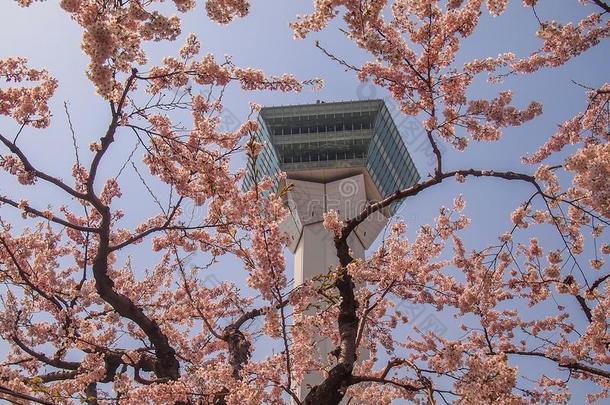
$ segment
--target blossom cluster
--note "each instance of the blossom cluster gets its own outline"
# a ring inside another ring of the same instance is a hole
[[[416,116],[421,114],[425,116],[424,127],[431,136],[438,136],[459,150],[464,150],[472,139],[479,141],[495,141],[501,138],[503,127],[518,126],[533,119],[542,113],[542,106],[534,100],[522,111],[511,105],[513,93],[504,90],[495,99],[471,100],[466,95],[469,87],[478,75],[484,72],[491,74],[503,68],[510,68],[515,62],[515,54],[506,53],[493,57],[468,61],[462,68],[456,70],[453,64],[463,39],[470,35],[479,22],[482,7],[485,2],[491,14],[498,16],[504,12],[508,4],[508,0],[449,1],[444,11],[440,2],[433,0],[409,1],[394,1],[391,8],[392,14],[389,20],[383,13],[385,1],[368,1],[365,8],[354,2],[325,0],[317,3],[313,14],[300,17],[292,26],[297,37],[305,37],[309,32],[321,30],[338,14],[338,8],[343,5],[347,10],[344,18],[350,30],[350,35],[360,47],[369,52],[376,60],[365,63],[359,70],[358,76],[361,81],[371,80],[375,84],[386,87],[398,102],[402,113]]]
[[[59,83],[46,70],[28,68],[26,58],[9,58],[0,60],[0,80],[6,83],[8,87],[0,89],[0,115],[10,116],[20,124],[32,126],[38,128],[46,128],[49,124],[51,115],[49,110],[48,103]],[[24,83],[23,87],[16,87],[12,84]],[[33,84],[32,88],[25,86],[25,84]]]

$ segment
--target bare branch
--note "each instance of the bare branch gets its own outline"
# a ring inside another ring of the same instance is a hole
[[[53,215],[52,216],[48,216],[40,210],[35,209],[28,206],[20,207],[18,203],[12,200],[2,196],[0,196],[0,202],[10,205],[16,208],[21,209],[27,213],[34,215],[38,217],[46,219],[57,224],[77,230],[83,232],[87,232],[98,233],[98,228],[85,227],[80,225],[74,224],[63,219],[57,217]]]
[[[13,153],[20,159],[26,171],[30,172],[36,177],[55,185],[74,197],[83,200],[87,200],[87,195],[79,192],[70,187],[60,180],[43,172],[36,169],[27,158],[20,148],[0,133],[0,141]]]
[[[55,403],[40,399],[27,394],[17,392],[8,388],[0,386],[0,394],[6,395],[23,400],[30,401],[40,404],[47,405],[56,405]]]

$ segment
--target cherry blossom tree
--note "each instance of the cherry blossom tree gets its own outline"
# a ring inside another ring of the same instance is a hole
[[[0,115],[17,123],[13,134],[0,127],[0,166],[24,187],[53,187],[65,197],[56,210],[16,195],[0,195],[0,336],[11,351],[0,365],[0,397],[18,403],[106,403],[255,404],[262,403],[339,404],[343,399],[363,405],[398,402],[486,404],[565,403],[570,399],[569,379],[588,380],[590,401],[609,397],[610,391],[610,284],[605,259],[610,252],[605,227],[610,224],[610,84],[584,89],[588,108],[548,133],[548,140],[524,159],[521,172],[494,167],[448,166],[440,146],[443,142],[461,152],[476,142],[497,142],[507,127],[519,126],[543,113],[538,101],[517,109],[511,91],[501,91],[494,99],[474,98],[469,90],[476,79],[487,74],[490,87],[508,78],[560,67],[610,36],[609,4],[601,0],[581,1],[590,16],[568,24],[539,20],[540,49],[530,55],[502,54],[461,64],[454,62],[461,45],[478,27],[481,14],[502,15],[509,0],[315,0],[313,14],[298,17],[291,26],[301,39],[342,15],[345,35],[372,57],[360,67],[318,44],[321,50],[360,79],[388,89],[404,114],[421,118],[436,160],[434,171],[418,183],[369,206],[353,218],[341,222],[335,212],[326,213],[324,224],[333,235],[339,264],[326,275],[295,287],[287,271],[283,251],[287,241],[279,227],[286,215],[283,189],[272,193],[276,179],[265,178],[245,192],[239,188],[245,173],[230,166],[240,152],[255,162],[261,147],[254,135],[257,121],[247,120],[235,131],[219,130],[225,88],[238,85],[244,90],[295,91],[320,84],[318,80],[299,80],[291,75],[269,76],[260,70],[236,66],[229,57],[201,56],[200,41],[192,34],[177,53],[150,68],[145,50],[159,41],[175,41],[181,31],[181,19],[168,13],[187,13],[195,7],[195,0],[173,0],[171,7],[156,0],[61,0],[61,8],[82,30],[82,49],[89,59],[86,72],[111,119],[85,154],[75,147],[71,180],[65,180],[40,168],[20,141],[38,131],[52,129],[49,102],[62,82],[22,58],[0,59]],[[347,238],[366,217],[399,200],[426,198],[426,190],[451,182],[482,182],[490,179],[527,185],[531,191],[507,220],[507,230],[496,239],[467,247],[462,234],[476,218],[465,217],[466,199],[460,195],[412,240],[407,239],[407,223],[396,221],[378,249],[363,261],[352,258]],[[411,320],[400,309],[404,303],[422,304],[456,315],[456,338],[418,329],[406,336],[398,331]],[[134,227],[127,226],[121,200],[127,164],[158,206],[158,212]],[[208,17],[223,24],[247,15],[250,5],[246,0],[206,0]],[[116,176],[99,178],[124,137],[134,140],[145,152],[141,163],[131,153]],[[210,287],[205,276],[230,271],[218,263],[226,255],[238,260],[248,288],[226,281]],[[322,371],[323,380],[300,399],[295,388],[311,370]],[[520,365],[526,361],[542,362],[549,371],[528,379]],[[328,359],[320,360],[315,344],[323,336],[337,346]],[[557,241],[547,243],[535,235],[544,225],[552,228]],[[139,254],[154,259],[155,265],[141,269],[132,258]],[[151,181],[167,190],[167,203],[158,198]],[[254,357],[271,342],[281,350]],[[16,0],[23,7],[35,7],[33,0]],[[537,0],[522,2],[536,11]],[[370,355],[357,359],[364,347]]]

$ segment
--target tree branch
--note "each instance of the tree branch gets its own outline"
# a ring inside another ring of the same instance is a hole
[[[394,202],[410,196],[416,195],[420,192],[437,184],[439,184],[445,179],[450,178],[458,174],[463,176],[486,177],[490,177],[501,178],[507,180],[515,180],[527,182],[533,184],[539,192],[543,192],[533,176],[509,171],[504,172],[491,170],[469,169],[457,170],[444,173],[440,173],[426,181],[414,185],[406,189],[400,190],[388,197],[376,203],[369,205],[355,217],[347,221],[342,229],[341,239],[346,240],[350,233],[370,215],[388,206]]]
[[[58,368],[70,370],[76,370],[80,367],[80,363],[61,360],[59,359],[54,359],[50,358],[43,353],[39,353],[31,349],[23,343],[19,337],[15,333],[11,337],[14,342],[18,347],[31,356],[37,360],[48,365]]]
[[[575,362],[564,364],[557,358],[545,355],[545,354],[536,352],[520,351],[507,351],[504,353],[525,356],[530,356],[539,357],[556,362],[559,367],[565,368],[578,371],[583,372],[610,379],[610,371],[608,371],[580,363]]]
[[[601,0],[593,0],[593,2],[604,10],[606,11],[604,12],[609,12],[610,14],[610,6],[606,4]]]
[[[83,232],[88,232],[97,233],[99,229],[77,225],[60,218],[53,216],[49,217],[39,210],[32,208],[28,206],[21,208],[18,203],[14,201],[3,196],[0,196],[0,202],[7,204],[14,207],[18,209],[22,209],[26,212],[34,215],[38,217],[47,219],[52,222],[56,223],[60,225],[74,229]]]
[[[65,191],[69,194],[79,199],[87,199],[86,194],[81,193],[68,186],[62,181],[56,178],[38,170],[33,166],[19,147],[18,147],[12,142],[1,134],[0,135],[0,141],[13,153],[20,159],[26,171],[32,173],[36,177],[55,185]]]
[[[0,386],[0,394],[2,394],[17,398],[28,401],[31,401],[39,404],[48,405],[56,405],[55,403],[36,398],[27,394],[20,393],[12,390],[8,388]]]

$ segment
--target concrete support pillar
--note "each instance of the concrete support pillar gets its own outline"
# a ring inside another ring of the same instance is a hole
[[[296,287],[305,281],[326,273],[338,264],[332,233],[323,227],[323,213],[332,209],[337,211],[342,220],[352,218],[368,204],[364,178],[361,173],[347,178],[326,183],[287,179],[287,183],[292,187],[288,194],[288,205],[292,213],[282,226],[291,239],[290,247],[294,254],[294,277]],[[380,213],[361,224],[347,239],[354,258],[364,258],[365,252],[388,221],[387,217]],[[322,375],[318,373],[310,373],[305,378],[301,386],[296,389],[301,400],[306,396],[309,386],[315,385],[322,381]],[[318,346],[318,351],[324,360],[334,348],[330,341],[324,339]],[[362,357],[366,357],[363,352]]]

